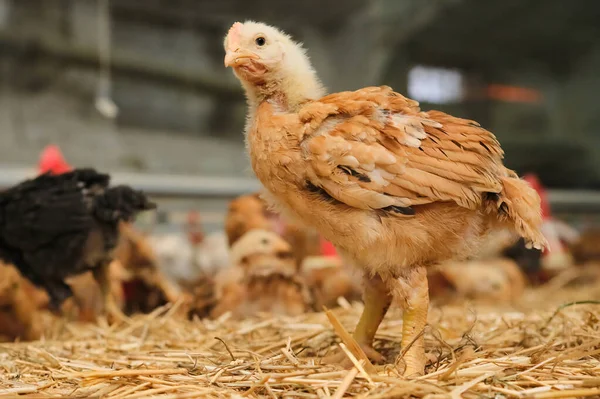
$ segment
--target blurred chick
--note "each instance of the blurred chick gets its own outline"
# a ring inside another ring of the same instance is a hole
[[[91,169],[77,169],[60,175],[44,174],[17,185],[0,193],[0,258],[15,265],[25,278],[48,291],[51,309],[57,311],[64,300],[72,296],[72,290],[65,282],[65,278],[91,271],[100,286],[107,310],[117,316],[123,316],[110,297],[109,267],[119,236],[119,221],[132,221],[138,212],[156,208],[144,194],[127,186],[109,187],[110,176]]]
[[[324,306],[329,308],[337,306],[338,298],[342,297],[349,301],[360,300],[362,289],[360,285],[343,264],[339,258],[335,257],[313,256],[304,259],[301,270],[306,283],[310,290],[314,299],[314,304],[315,310],[322,311]]]
[[[183,293],[180,287],[164,276],[158,265],[158,260],[148,238],[128,223],[121,223],[120,228],[121,233],[119,243],[115,251],[115,256],[123,267],[123,274],[126,279],[125,285],[126,307],[129,313],[137,311],[148,312],[167,302],[174,303],[182,297]]]
[[[228,271],[223,271],[218,275],[215,289],[218,303],[210,315],[216,318],[229,311],[236,318],[248,317],[263,312],[293,316],[302,314],[310,308],[310,296],[304,282],[299,278],[290,245],[275,233],[266,230],[254,229],[243,235],[233,246],[231,250],[231,255],[234,266]]]
[[[193,250],[192,261],[197,271],[202,275],[213,275],[221,268],[229,265],[228,248],[228,239],[224,233],[220,231],[205,235],[201,223],[200,215],[197,211],[193,211],[188,214],[188,220],[185,229],[188,240]]]
[[[207,235],[199,245],[197,246],[194,261],[195,265],[199,271],[200,276],[205,275],[213,276],[220,270],[230,265],[228,240],[227,237],[223,231],[217,231]]]
[[[62,313],[70,319],[75,319],[82,322],[95,322],[100,315],[103,314],[105,305],[101,289],[97,284],[91,272],[67,278],[66,281],[73,293],[73,297],[65,301],[61,307]],[[109,277],[110,293],[114,301],[114,305],[119,309],[123,311],[125,303],[124,293],[122,284],[127,275],[121,263],[117,260],[113,260],[109,267]]]
[[[176,302],[182,294],[182,290],[163,275],[157,265],[157,259],[147,237],[138,231],[130,223],[121,223],[119,227],[120,233],[119,240],[114,252],[115,260],[111,263],[109,275],[110,287],[112,295],[115,299],[115,305],[129,314],[139,312],[146,313],[169,302]],[[96,320],[103,310],[102,297],[101,293],[94,283],[90,273],[70,278],[68,283],[74,293],[73,300],[63,307],[63,312],[72,315],[77,315],[78,320],[91,322]]]
[[[183,234],[164,234],[151,237],[149,240],[155,252],[160,270],[172,284],[186,284],[190,281],[207,276],[213,276],[220,270],[230,265],[229,256],[229,247],[226,236],[221,230],[205,236],[202,241],[194,248]]]
[[[476,299],[482,302],[494,303],[514,301],[520,297],[524,291],[526,285],[525,276],[514,261],[507,259],[490,259],[483,260],[460,262],[448,262],[434,268],[430,269],[430,296],[442,303],[465,299]]]
[[[194,319],[195,317],[202,319],[210,316],[212,311],[215,307],[217,302],[215,290],[215,282],[213,277],[208,275],[204,274],[191,281],[182,282],[182,287],[189,296],[190,298],[187,308],[187,314],[190,319]]]
[[[574,260],[577,265],[583,265],[589,262],[600,262],[600,227],[590,227],[583,231],[578,238],[571,243],[569,248]]]
[[[529,245],[541,248],[547,243],[541,232],[540,197],[530,186],[502,164],[503,152],[495,136],[473,121],[457,118],[438,111],[422,112],[417,103],[386,87],[371,87],[327,95],[303,47],[281,31],[265,24],[249,21],[232,25],[224,41],[226,67],[231,67],[245,91],[249,107],[245,133],[253,170],[264,187],[271,203],[288,216],[315,228],[345,256],[365,270],[365,308],[353,336],[371,359],[384,360],[372,347],[375,333],[396,294],[404,308],[402,347],[407,348],[402,359],[406,376],[423,373],[426,362],[422,332],[427,323],[428,299],[426,267],[452,259],[466,259],[476,254],[483,237],[492,229],[508,227],[526,239]],[[341,352],[325,361],[352,366],[345,354]]]
[[[196,269],[193,260],[193,250],[187,238],[181,234],[163,234],[150,237],[149,239],[157,259],[160,270],[173,284],[179,283],[181,281],[187,281],[195,279],[200,271]]]
[[[261,199],[258,193],[238,197],[230,202],[225,220],[225,229],[230,247],[234,245],[241,237],[249,231],[255,229],[274,230],[274,216],[267,209],[266,203]]]
[[[0,262],[0,340],[12,341],[18,338],[25,340],[38,340],[41,336],[41,330],[38,317],[42,303],[37,295],[31,295],[32,291],[27,288],[27,282],[13,265],[7,264]]]
[[[286,241],[291,245],[294,257],[298,268],[300,267],[304,258],[308,256],[316,256],[320,255],[320,236],[315,230],[296,223],[283,223],[279,216],[269,210],[266,202],[261,198],[259,193],[252,194],[241,196],[230,202],[225,223],[225,229],[228,239],[230,247],[240,238],[249,231],[253,229],[262,229],[277,232]]]

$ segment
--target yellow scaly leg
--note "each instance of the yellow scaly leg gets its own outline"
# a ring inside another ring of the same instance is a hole
[[[389,290],[378,275],[374,277],[365,277],[365,289],[363,297],[364,303],[364,308],[359,321],[353,335],[354,338],[361,347],[367,356],[372,360],[378,362],[383,360],[383,356],[373,349],[373,341],[378,328],[388,310],[392,300],[392,296]],[[345,368],[354,366],[343,352],[322,359],[326,363],[339,363]]]
[[[427,323],[427,318],[429,302],[428,287],[426,270],[423,266],[416,269],[408,276],[407,281],[406,295],[403,302],[404,303],[402,347],[403,358],[401,360],[405,363],[406,367],[404,373],[405,376],[415,376],[423,374],[426,362],[423,331]]]

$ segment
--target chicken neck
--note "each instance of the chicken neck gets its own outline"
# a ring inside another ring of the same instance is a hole
[[[285,112],[296,112],[300,106],[308,101],[313,101],[318,99],[325,95],[325,90],[312,68],[306,68],[288,67],[287,73],[276,74],[259,83],[242,81],[245,90],[250,112],[250,116],[254,115],[259,105],[265,101],[269,101],[278,106],[279,109]]]

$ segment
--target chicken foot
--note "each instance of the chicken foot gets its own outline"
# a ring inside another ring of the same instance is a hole
[[[365,276],[365,288],[363,297],[364,303],[364,308],[357,326],[354,331],[353,336],[370,360],[380,362],[384,360],[383,356],[376,351],[372,346],[375,335],[378,328],[388,310],[392,300],[392,295],[380,276],[371,277]],[[322,359],[324,363],[337,363],[341,365],[345,368],[351,368],[353,364],[344,352],[340,352]]]
[[[110,261],[107,261],[92,270],[93,276],[100,288],[104,304],[104,310],[109,320],[113,321],[117,320],[124,321],[128,321],[129,319],[121,310],[117,305],[114,297],[111,291],[110,270]]]
[[[426,270],[423,266],[414,269],[406,276],[399,279],[400,291],[403,294],[400,302],[404,307],[403,318],[402,351],[400,356],[396,363],[401,362],[405,364],[404,376],[410,376],[423,375],[426,361],[424,346],[424,340],[423,331],[426,326],[429,302],[428,285]]]

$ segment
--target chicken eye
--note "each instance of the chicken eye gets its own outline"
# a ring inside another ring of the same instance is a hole
[[[259,46],[264,46],[266,43],[266,39],[264,37],[260,36],[255,39],[255,43]]]

